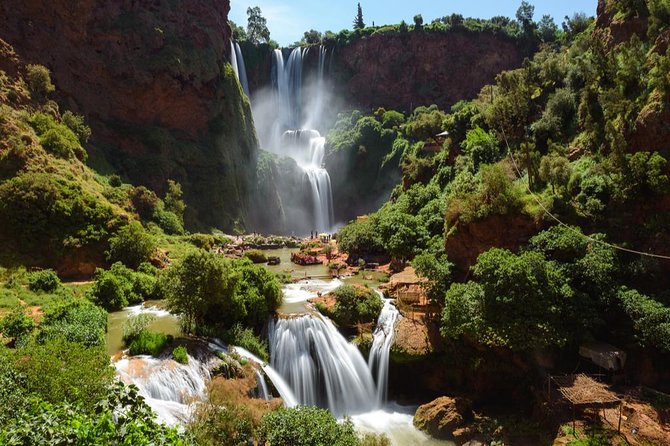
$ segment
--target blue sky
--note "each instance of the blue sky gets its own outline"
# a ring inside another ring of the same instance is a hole
[[[344,28],[351,28],[358,1],[342,0],[231,0],[230,20],[246,27],[247,20],[246,9],[250,6],[259,6],[267,20],[272,39],[278,41],[280,45],[285,46],[301,39],[305,30],[314,29],[322,32],[328,30],[337,32]],[[414,14],[422,14],[426,24],[435,18],[455,13],[459,13],[467,17],[489,18],[498,15],[504,15],[513,18],[521,1],[497,0],[413,0],[361,0],[365,23],[378,25],[399,23],[403,19],[411,24]],[[598,0],[529,0],[535,7],[535,20],[539,20],[543,14],[551,14],[559,26],[565,15],[571,15],[576,12],[584,12],[590,15],[595,15]]]

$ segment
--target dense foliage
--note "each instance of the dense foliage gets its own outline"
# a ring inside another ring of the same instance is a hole
[[[266,321],[268,315],[276,310],[281,302],[281,290],[277,279],[263,267],[255,265],[248,260],[230,260],[214,254],[200,251],[188,255],[178,264],[171,267],[161,278],[161,288],[167,300],[168,307],[173,311],[181,314],[186,332],[202,333],[210,329],[227,329],[240,322],[247,326],[260,328]]]
[[[345,326],[351,326],[357,323],[368,323],[376,321],[382,308],[383,303],[379,296],[372,290],[366,287],[361,287],[349,285],[342,285],[333,291],[336,302],[331,311],[326,312],[338,325]]]
[[[265,415],[262,420],[260,428],[260,437],[265,441],[274,446],[317,446],[326,444],[336,446],[355,446],[359,444],[359,440],[356,434],[352,423],[348,420],[340,424],[331,413],[324,409],[313,407],[298,407],[296,408],[282,408]]]

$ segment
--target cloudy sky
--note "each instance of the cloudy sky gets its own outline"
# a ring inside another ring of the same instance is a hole
[[[301,39],[305,30],[314,29],[322,32],[328,30],[337,32],[345,28],[351,28],[358,1],[342,0],[231,0],[231,11],[228,17],[236,23],[246,27],[247,19],[246,11],[249,6],[259,6],[267,20],[272,39],[278,41],[280,45],[285,46]],[[520,1],[497,0],[362,0],[361,4],[365,23],[378,25],[399,23],[402,19],[411,24],[414,15],[421,14],[427,24],[435,18],[456,13],[469,17],[489,18],[498,15],[514,17]],[[565,16],[578,12],[584,12],[590,15],[595,15],[597,0],[530,0],[535,7],[535,21],[545,14],[551,14],[559,26]]]

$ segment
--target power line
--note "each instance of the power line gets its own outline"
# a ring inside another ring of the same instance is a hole
[[[531,190],[529,185],[525,185],[528,191],[535,201],[548,216],[554,220],[560,225],[572,232],[589,240],[589,241],[603,245],[619,251],[660,259],[670,260],[670,256],[644,252],[615,245],[589,236],[577,230],[572,226],[565,223],[547,209],[536,194]],[[511,160],[519,177],[522,177],[522,175],[508,142],[504,131],[501,131]]]

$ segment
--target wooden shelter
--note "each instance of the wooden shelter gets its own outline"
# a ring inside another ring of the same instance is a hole
[[[575,430],[576,407],[604,409],[604,408],[619,407],[618,430],[620,433],[622,413],[622,400],[604,384],[599,382],[584,374],[578,374],[574,375],[552,376],[548,377],[548,398],[551,399],[551,385],[555,385],[557,389],[563,398],[572,405],[573,417],[572,425],[574,434]]]

